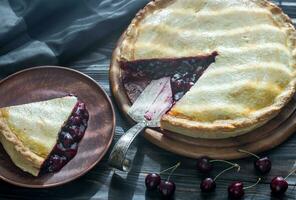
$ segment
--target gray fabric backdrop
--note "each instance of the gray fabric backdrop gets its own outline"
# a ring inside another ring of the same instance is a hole
[[[0,73],[3,76],[24,68],[41,65],[58,65],[75,67],[74,62],[83,62],[88,59],[92,59],[90,55],[96,55],[93,51],[97,50],[94,46],[99,47],[110,36],[117,32],[121,32],[127,25],[136,12],[146,4],[149,0],[0,0],[0,7]]]

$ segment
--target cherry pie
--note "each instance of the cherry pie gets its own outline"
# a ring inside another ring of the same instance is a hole
[[[17,166],[24,171],[36,176],[45,173],[58,171],[70,160],[76,155],[79,141],[82,139],[86,130],[89,116],[88,112],[84,103],[80,101],[74,96],[68,96],[64,97],[38,102],[14,106],[2,108],[0,110],[0,141],[13,162]]]
[[[133,101],[151,80],[167,76],[171,77],[171,82],[175,103],[167,114],[162,117],[161,128],[192,137],[217,139],[237,136],[250,131],[264,124],[277,115],[280,111],[289,101],[295,93],[296,43],[296,34],[294,26],[288,16],[284,14],[280,8],[267,0],[154,0],[138,13],[124,34],[122,42],[119,44],[120,52],[118,59],[122,69],[123,82],[130,100]]]

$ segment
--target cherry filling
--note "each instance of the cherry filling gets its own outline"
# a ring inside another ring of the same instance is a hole
[[[157,79],[168,76],[171,77],[171,84],[173,95],[174,101],[178,101],[196,82],[201,76],[208,67],[208,66],[214,62],[216,57],[218,54],[217,52],[213,52],[212,54],[204,56],[188,57],[172,59],[149,59],[133,61],[125,61],[121,62],[121,67],[124,71],[123,76],[123,82],[128,95],[131,101],[134,102],[137,97],[139,96],[142,91],[149,83],[149,81]]]
[[[47,173],[54,172],[58,171],[65,165],[76,155],[78,148],[78,144],[83,137],[86,129],[89,117],[89,114],[84,103],[79,101],[75,106],[73,110],[71,115],[68,120],[62,128],[58,136],[57,143],[52,151],[46,160],[41,169],[41,173]]]

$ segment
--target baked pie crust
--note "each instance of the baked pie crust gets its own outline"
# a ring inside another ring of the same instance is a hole
[[[271,2],[263,0],[156,0],[146,5],[136,16],[123,36],[123,40],[120,46],[120,55],[119,62],[133,62],[137,60],[179,58],[191,56],[202,56],[218,51],[216,62],[211,64],[202,76],[188,92],[171,109],[161,120],[161,128],[192,137],[217,139],[237,136],[250,131],[264,124],[277,115],[284,106],[288,103],[295,93],[296,43],[296,32],[291,20],[281,9]]]
[[[1,120],[0,121],[0,125],[1,135],[0,139],[2,144],[4,148],[7,152],[10,152],[10,155],[16,164],[17,165],[24,170],[36,176],[38,175],[43,162],[46,160],[34,153],[19,140],[14,132],[9,128],[7,123],[5,121]]]

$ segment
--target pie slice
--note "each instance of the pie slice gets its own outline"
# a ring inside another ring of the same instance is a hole
[[[232,137],[246,133],[264,124],[277,115],[280,111],[289,101],[295,93],[296,43],[296,31],[289,17],[283,13],[281,9],[269,1],[263,0],[164,0],[156,0],[149,3],[144,9],[139,12],[123,36],[123,42],[119,44],[120,52],[117,56],[123,70],[123,82],[129,97],[133,101],[150,80],[166,76],[171,76],[174,98],[176,102],[168,113],[162,117],[161,128],[192,137],[214,139]]]
[[[2,108],[0,110],[0,140],[4,148],[16,166],[20,168],[24,171],[36,176],[42,173],[53,172],[59,171],[64,165],[76,155],[79,141],[83,138],[86,129],[89,116],[85,104],[80,101],[74,96],[64,96],[66,97],[52,99],[50,100],[32,103],[14,106]]]

